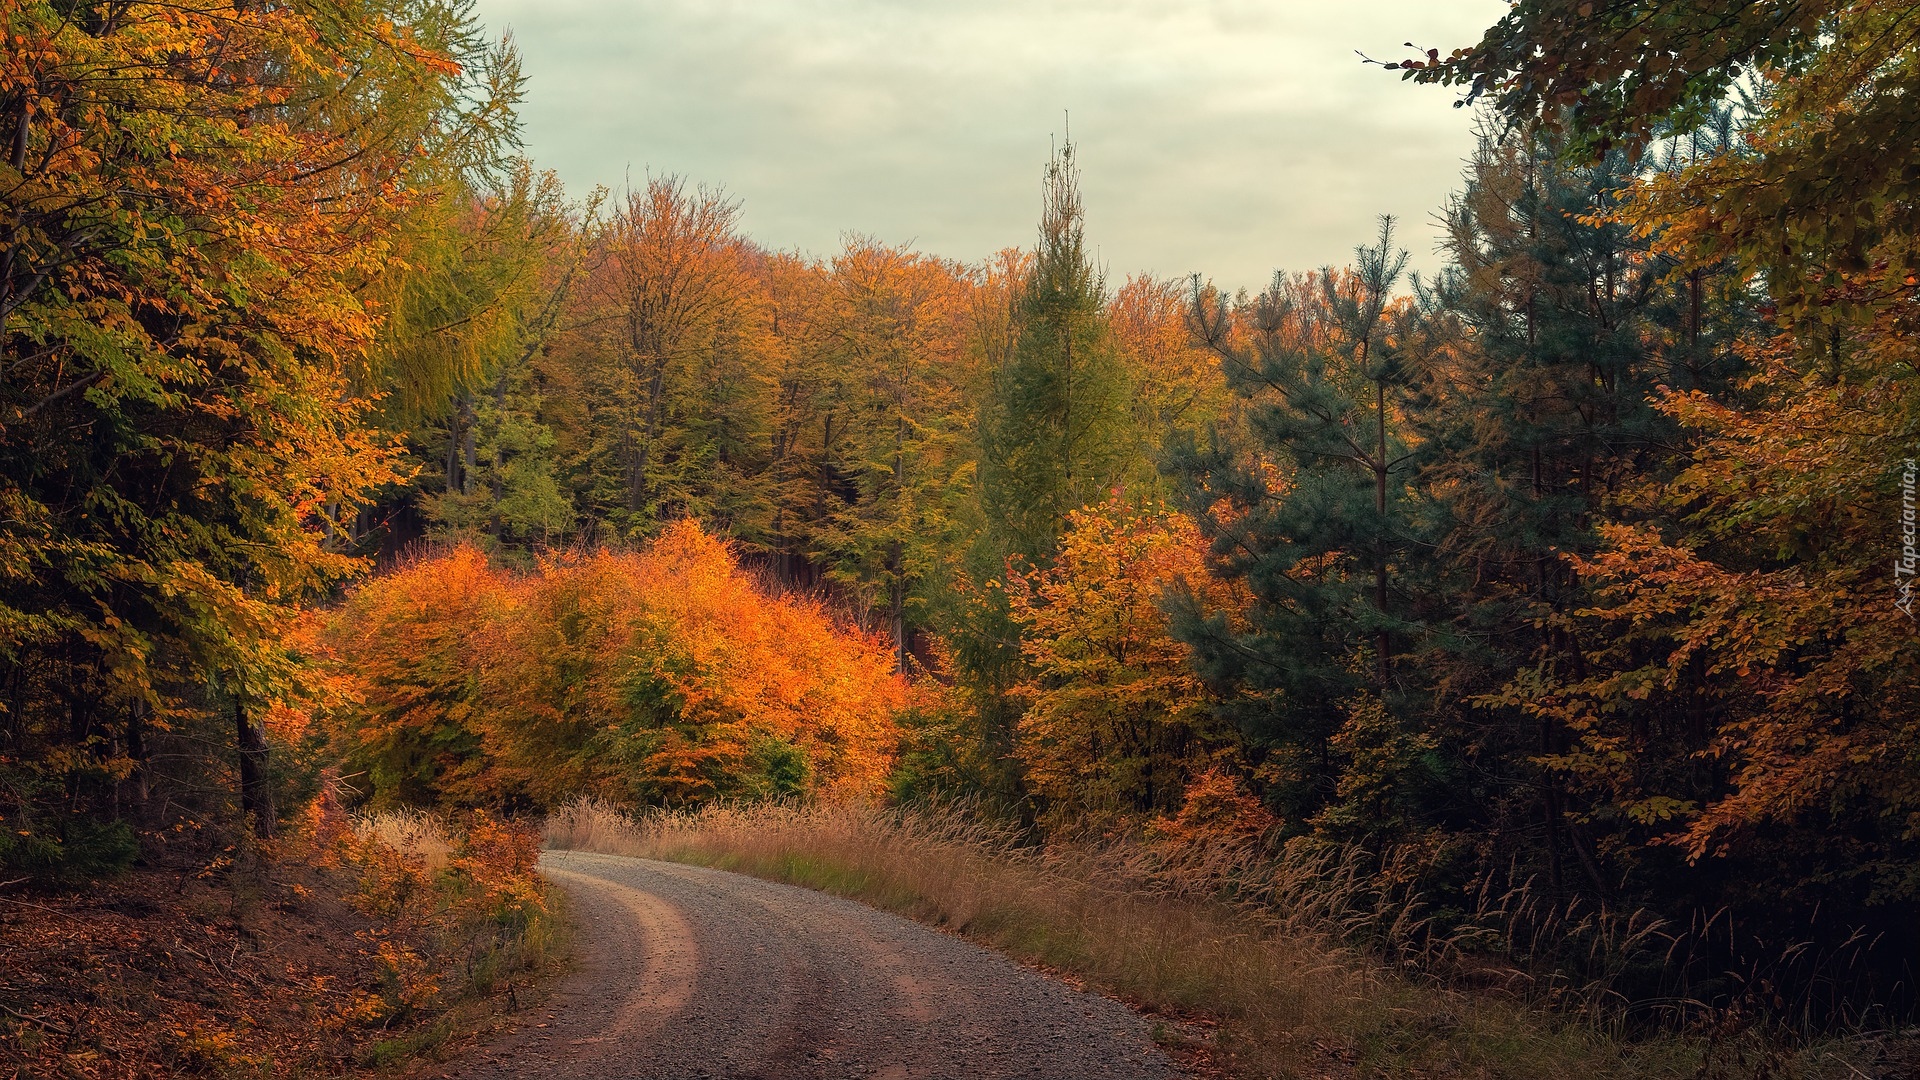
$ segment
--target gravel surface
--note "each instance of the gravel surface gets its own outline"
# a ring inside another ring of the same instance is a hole
[[[548,852],[541,869],[566,891],[575,917],[578,970],[564,979],[544,1007],[526,1012],[515,1029],[445,1068],[444,1076],[487,1080],[646,1080],[784,1078],[1032,1078],[1036,1080],[1170,1080],[1180,1073],[1150,1040],[1147,1021],[1119,1003],[1072,989],[970,943],[859,904],[812,891],[699,867],[579,852]]]

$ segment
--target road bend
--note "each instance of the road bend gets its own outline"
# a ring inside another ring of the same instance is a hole
[[[1147,1021],[1124,1006],[1020,967],[1003,956],[905,919],[822,893],[700,867],[581,852],[547,852],[540,867],[567,894],[574,917],[576,965],[542,1007],[525,1011],[509,1031],[439,1069],[440,1076],[492,1080],[829,1080],[860,1078],[948,1080],[1170,1080],[1180,1073],[1151,1041]]]

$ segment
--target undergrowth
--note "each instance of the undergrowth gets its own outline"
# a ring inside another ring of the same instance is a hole
[[[159,1080],[176,1077],[336,1077],[390,1072],[421,1056],[437,1056],[484,1031],[513,1008],[533,976],[560,948],[561,913],[534,869],[538,840],[534,830],[486,816],[383,815],[355,821],[325,796],[272,841],[209,828],[146,838],[141,861],[118,875],[83,887],[0,881],[0,1077],[66,1077],[75,1080]]]
[[[560,953],[564,928],[557,897],[534,872],[539,840],[531,829],[478,812],[449,818],[418,811],[392,811],[333,826],[332,851],[359,871],[355,903],[381,926],[373,943],[378,966],[377,987],[356,997],[348,1014],[369,1027],[396,1032],[392,1037],[370,1040],[358,1054],[362,1065],[385,1067],[441,1051],[450,1043],[484,1025],[502,997],[508,1009],[518,1008],[517,982],[546,966]]]

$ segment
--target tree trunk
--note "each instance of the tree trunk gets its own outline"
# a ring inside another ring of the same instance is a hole
[[[264,730],[251,716],[243,697],[236,695],[234,699],[234,713],[239,764],[240,790],[242,809],[251,822],[255,836],[268,839],[274,834],[276,819],[268,777],[268,747]]]
[[[890,587],[890,601],[889,618],[894,647],[897,674],[906,675],[908,668],[908,657],[907,638],[904,625],[904,608],[905,588],[904,577],[898,566],[900,555],[900,542],[896,540],[893,546],[892,560],[895,564]]]
[[[636,514],[646,507],[648,491],[647,472],[650,465],[650,452],[658,431],[661,401],[664,391],[665,361],[661,358],[647,384],[647,400],[643,427],[632,457],[632,470],[629,477],[628,509]]]
[[[130,707],[126,724],[126,752],[134,767],[129,778],[132,786],[132,801],[140,818],[144,821],[148,815],[150,800],[150,779],[147,765],[148,755],[146,724],[148,707],[146,701],[137,701]]]
[[[1375,572],[1375,597],[1378,614],[1384,623],[1377,632],[1377,675],[1382,692],[1387,689],[1391,678],[1390,633],[1384,624],[1388,606],[1388,564],[1387,539],[1385,534],[1388,486],[1388,465],[1384,398],[1385,380],[1376,380],[1377,434],[1377,463],[1375,468],[1376,506],[1382,532],[1378,539]]]
[[[449,495],[456,495],[461,493],[463,486],[460,476],[461,460],[460,456],[461,432],[461,416],[457,406],[450,416],[448,427],[448,443],[444,459],[445,479],[445,492]]]
[[[463,429],[461,443],[462,468],[460,489],[463,494],[468,493],[473,472],[477,469],[477,414],[470,396],[463,396],[460,406],[461,421]]]

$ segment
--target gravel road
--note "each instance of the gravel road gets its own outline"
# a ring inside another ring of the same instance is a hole
[[[862,905],[807,890],[705,868],[580,852],[548,852],[540,866],[567,893],[576,921],[575,950],[581,961],[543,1007],[526,1011],[516,1028],[445,1067],[444,1076],[484,1080],[618,1080],[912,1078],[1074,1080],[1171,1080],[1180,1074],[1150,1041],[1147,1022],[1119,1003],[1072,989],[962,940]]]

